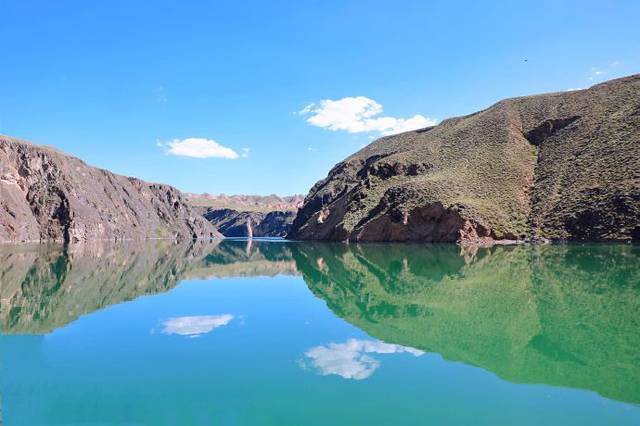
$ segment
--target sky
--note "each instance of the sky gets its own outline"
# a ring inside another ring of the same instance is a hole
[[[56,147],[95,166],[151,181],[171,184],[184,191],[235,194],[304,194],[338,162],[380,136],[432,125],[448,117],[469,114],[507,97],[583,88],[613,78],[640,72],[640,1],[454,1],[277,1],[60,1],[0,0],[0,133]]]

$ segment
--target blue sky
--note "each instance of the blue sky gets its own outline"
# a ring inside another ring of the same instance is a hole
[[[524,1],[520,2],[470,1],[155,1],[58,1],[0,0],[0,133],[55,146],[96,166],[151,181],[168,183],[189,192],[264,194],[304,193],[336,163],[377,136],[476,111],[506,97],[587,87],[600,81],[640,72],[640,1]]]

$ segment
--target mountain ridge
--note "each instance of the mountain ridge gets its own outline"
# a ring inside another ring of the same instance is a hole
[[[305,196],[297,194],[288,196],[279,196],[275,194],[265,195],[247,195],[239,194],[231,195],[202,193],[204,194],[186,193],[187,200],[192,205],[196,207],[202,207],[215,210],[218,209],[230,209],[242,212],[260,212],[283,211],[296,211],[302,204]]]
[[[298,213],[288,237],[301,240],[370,241],[433,241],[490,244],[515,240],[585,240],[596,241],[640,239],[640,157],[636,154],[640,147],[640,74],[595,85],[589,89],[511,98],[500,101],[485,109],[465,116],[449,118],[435,126],[381,138],[337,164],[328,175],[311,189]]]
[[[80,159],[48,146],[43,146],[0,134],[0,242],[44,242],[51,241],[73,243],[95,240],[109,240],[167,238],[209,238],[221,236],[210,224],[191,209],[180,191],[169,185],[149,183],[139,179],[115,174],[107,170],[90,166]]]

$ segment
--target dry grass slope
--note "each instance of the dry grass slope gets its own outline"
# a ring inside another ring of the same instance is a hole
[[[307,196],[289,235],[289,238],[366,241],[451,241],[484,242],[508,239],[544,238],[578,240],[625,240],[640,239],[640,81],[640,74],[593,86],[585,90],[530,96],[503,100],[487,109],[467,116],[448,119],[437,126],[379,139],[334,167],[326,178],[315,185]]]

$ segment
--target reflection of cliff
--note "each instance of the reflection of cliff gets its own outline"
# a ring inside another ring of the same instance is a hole
[[[226,240],[200,260],[192,265],[185,278],[240,277],[287,275],[298,275],[288,243],[280,242]]]
[[[310,289],[325,301],[334,312],[373,336],[384,341],[442,354],[445,358],[478,366],[512,382],[545,384],[589,389],[618,400],[640,402],[640,248],[632,246],[582,246],[498,247],[480,250],[467,264],[453,246],[390,246],[302,245],[293,246],[294,258]]]
[[[272,248],[262,249],[261,243],[233,241],[213,242],[200,241],[178,244],[166,241],[152,241],[123,244],[98,244],[74,246],[67,250],[60,246],[0,247],[0,333],[22,333],[43,334],[70,323],[80,316],[113,304],[134,299],[142,295],[155,294],[169,290],[184,278],[273,275],[295,271],[290,253],[285,250],[286,244],[274,244]]]
[[[310,289],[338,315],[384,342],[442,354],[445,358],[481,367],[511,382],[548,384],[593,390],[607,397],[640,403],[640,247],[624,245],[517,247],[494,247],[461,256],[455,245],[380,245],[352,246],[340,244],[241,241],[170,243],[163,240],[116,245],[77,246],[65,251],[61,246],[0,247],[0,333],[47,333],[95,310],[140,296],[167,291],[186,278],[295,274],[297,267]]]

